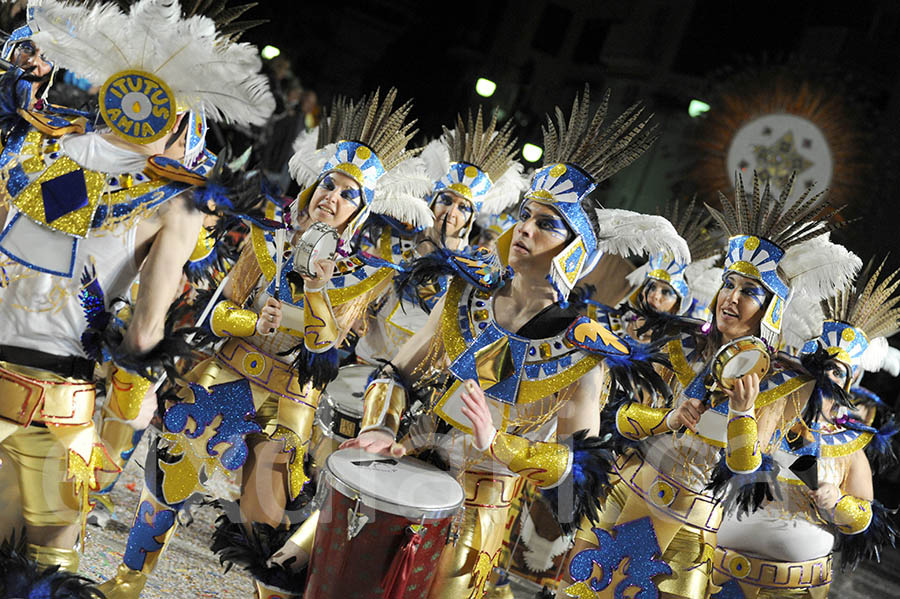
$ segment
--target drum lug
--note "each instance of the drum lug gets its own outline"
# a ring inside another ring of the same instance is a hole
[[[368,522],[369,518],[366,514],[359,512],[360,499],[357,499],[353,509],[348,511],[347,540],[349,541],[359,534],[359,533]]]

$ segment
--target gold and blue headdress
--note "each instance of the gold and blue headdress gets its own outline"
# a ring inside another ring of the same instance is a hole
[[[303,189],[292,206],[293,216],[306,207],[318,183],[329,173],[339,172],[351,178],[361,187],[360,209],[355,213],[342,234],[342,241],[347,242],[357,233],[371,213],[384,214],[404,223],[416,226],[430,226],[433,216],[420,198],[430,190],[431,183],[419,161],[408,160],[416,154],[407,150],[406,145],[417,132],[408,117],[412,104],[411,100],[395,108],[397,90],[392,88],[381,99],[378,90],[357,102],[344,98],[335,99],[316,130],[301,134],[294,145],[295,152],[289,163],[290,173]]]
[[[53,0],[43,0],[34,10],[31,23],[38,29],[33,38],[47,59],[102,87],[99,94],[100,116],[117,136],[134,143],[147,144],[163,138],[174,128],[178,114],[192,111],[210,118],[243,125],[263,125],[274,110],[275,104],[266,79],[260,72],[261,61],[254,45],[236,42],[242,26],[234,21],[251,4],[226,11],[217,10],[212,18],[199,13],[205,2],[195,1],[184,7],[176,0],[137,0],[126,14],[113,2],[79,6]]]
[[[900,285],[899,271],[894,271],[879,281],[886,258],[870,276],[874,264],[871,260],[853,286],[842,289],[836,295],[820,302],[826,318],[822,326],[822,331],[818,338],[808,341],[803,348],[803,353],[813,353],[821,346],[836,360],[846,365],[854,376],[860,367],[872,371],[880,369],[887,349],[886,339],[900,331],[900,294],[895,293]]]
[[[429,175],[434,181],[433,189],[427,199],[431,208],[442,191],[448,191],[471,202],[474,213],[459,236],[467,239],[475,219],[475,214],[498,215],[519,201],[520,195],[527,187],[521,164],[514,159],[516,140],[512,137],[513,127],[511,120],[498,129],[496,111],[485,128],[481,107],[475,117],[470,112],[466,120],[459,114],[455,129],[451,130],[445,127],[441,138],[428,144],[420,155]]]
[[[675,200],[668,205],[662,216],[671,222],[677,232],[687,243],[690,256],[688,261],[677,260],[671,252],[659,252],[651,255],[646,265],[630,274],[627,278],[636,288],[629,297],[629,301],[634,307],[639,305],[641,291],[649,280],[657,280],[672,286],[678,297],[675,313],[684,314],[693,308],[697,295],[692,291],[691,278],[702,276],[702,271],[711,267],[713,261],[719,256],[719,250],[708,231],[713,220],[712,216],[696,208],[694,199],[684,208],[679,201]]]
[[[739,173],[734,200],[730,200],[720,193],[719,197],[723,208],[721,212],[708,206],[708,210],[729,236],[729,244],[724,265],[724,274],[735,273],[759,281],[771,294],[761,324],[761,337],[772,347],[778,347],[786,308],[793,286],[811,297],[823,299],[848,283],[861,265],[859,258],[841,246],[830,242],[827,234],[831,228],[828,221],[815,218],[826,206],[823,192],[814,195],[809,187],[795,200],[789,201],[796,173],[791,178],[777,197],[772,194],[768,185],[760,191],[758,175],[754,172],[752,193],[746,192]]]
[[[558,211],[576,237],[554,258],[550,279],[564,300],[578,281],[595,267],[603,252],[600,246],[599,231],[595,230],[594,220],[588,213],[594,207],[585,207],[586,198],[597,185],[637,159],[657,138],[653,127],[648,127],[649,117],[642,118],[643,109],[637,104],[633,105],[607,127],[603,126],[607,111],[609,96],[607,92],[599,108],[591,118],[589,88],[586,84],[582,97],[575,97],[568,123],[561,109],[556,108],[556,124],[548,115],[547,126],[543,129],[545,162],[543,167],[534,174],[525,198],[551,206]]]

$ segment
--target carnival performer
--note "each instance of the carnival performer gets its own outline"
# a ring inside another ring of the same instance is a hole
[[[603,127],[609,94],[592,117],[587,87],[581,99],[576,97],[569,120],[557,108],[557,124],[549,120],[545,135],[545,166],[534,174],[516,225],[497,240],[499,259],[515,273],[499,270],[492,276],[491,264],[447,254],[447,265],[455,272],[447,293],[434,309],[425,327],[412,337],[381,376],[367,387],[363,433],[348,445],[399,456],[408,449],[436,448],[448,461],[467,492],[457,540],[446,547],[439,560],[428,597],[481,598],[493,566],[497,566],[508,506],[525,477],[546,490],[574,483],[576,496],[585,498],[600,492],[605,482],[603,452],[592,435],[598,431],[602,376],[599,364],[616,371],[649,359],[647,354],[576,311],[567,301],[572,289],[606,251],[669,251],[683,259],[687,248],[664,219],[598,208],[587,196],[598,184],[637,159],[655,137],[635,104],[609,127]],[[394,440],[401,414],[411,394],[428,392],[428,411],[418,418],[402,445]],[[575,512],[590,512],[593,505],[575,500]],[[572,505],[562,505],[561,519],[570,521]],[[494,254],[481,251],[482,260],[490,260]]]
[[[0,250],[4,255],[4,275],[0,298],[0,411],[0,438],[18,478],[26,524],[27,556],[41,565],[77,571],[78,520],[87,513],[89,490],[98,488],[98,473],[118,470],[94,429],[94,363],[104,352],[113,358],[109,407],[120,421],[138,422],[143,405],[153,408],[152,395],[146,396],[158,372],[151,366],[170,349],[162,341],[165,317],[200,229],[209,196],[189,191],[204,187],[207,164],[190,170],[182,165],[187,110],[196,109],[239,124],[263,123],[275,105],[266,87],[255,48],[218,36],[211,21],[183,21],[178,3],[141,0],[126,15],[111,3],[88,8],[47,0],[33,11],[34,42],[51,61],[103,84],[100,115],[109,130],[84,134],[84,121],[24,110],[7,116],[1,163],[10,173],[3,187],[8,202],[0,209]],[[109,301],[126,290],[139,271],[145,283],[123,340],[107,334],[104,348],[85,329],[100,333]],[[227,101],[209,91],[212,80],[233,90]],[[187,43],[189,62],[174,57]]]
[[[808,191],[789,204],[791,184],[776,197],[767,186],[761,194],[755,175],[752,194],[745,191],[739,176],[733,202],[719,194],[725,212],[710,210],[730,238],[722,284],[713,303],[715,307],[710,334],[686,333],[666,346],[675,376],[671,385],[676,392],[674,405],[648,394],[638,398],[625,397],[609,420],[618,441],[622,441],[616,466],[619,479],[608,497],[599,526],[583,523],[557,596],[562,597],[612,597],[616,588],[629,585],[658,592],[663,597],[703,598],[707,591],[711,557],[722,513],[718,498],[707,489],[716,474],[723,482],[735,474],[749,475],[769,468],[771,458],[764,459],[757,438],[768,439],[800,415],[814,383],[813,378],[777,365],[766,368],[771,348],[778,345],[784,311],[792,288],[801,288],[822,296],[845,284],[859,266],[858,258],[827,240],[828,223],[814,219],[825,199]],[[763,341],[744,340],[753,351],[744,355],[756,370],[743,376],[733,372],[727,380],[715,366],[731,355],[720,351],[727,344],[753,335]],[[615,585],[613,574],[626,558],[630,566]],[[603,579],[595,579],[593,563],[602,565]],[[746,488],[752,499],[755,485]],[[721,382],[711,386],[717,375]]]
[[[726,513],[720,528],[713,566],[711,591],[717,599],[753,599],[789,597],[823,599],[827,596],[832,578],[832,547],[837,543],[844,569],[854,568],[861,559],[877,557],[883,543],[893,544],[896,535],[886,509],[874,499],[869,453],[887,453],[896,427],[890,420],[880,431],[852,417],[851,406],[835,401],[835,395],[848,390],[866,367],[878,369],[888,337],[900,330],[900,321],[897,271],[879,281],[884,263],[870,275],[872,263],[853,285],[822,303],[826,318],[819,336],[803,346],[804,364],[812,371],[824,376],[810,402],[811,408],[787,431],[772,438],[766,449],[781,466],[778,476],[779,492],[759,510],[739,517],[735,512]]]
[[[319,163],[315,177],[292,204],[286,218],[275,203],[268,204],[267,217],[289,223],[289,244],[278,243],[278,235],[253,226],[246,245],[225,286],[224,298],[211,312],[209,327],[214,336],[228,338],[211,359],[200,364],[186,377],[192,382],[180,392],[181,399],[165,412],[163,442],[156,453],[159,463],[147,465],[156,475],[143,490],[125,556],[115,578],[100,587],[108,597],[137,597],[176,528],[175,511],[216,468],[230,473],[242,467],[240,509],[222,517],[212,543],[222,560],[245,565],[256,578],[258,597],[284,596],[304,581],[285,576],[283,568],[269,568],[266,562],[292,531],[284,522],[286,506],[298,500],[308,478],[303,466],[319,395],[336,371],[336,346],[371,300],[388,285],[395,270],[380,264],[371,267],[352,249],[358,232],[372,211],[417,224],[430,224],[428,209],[408,190],[429,184],[423,173],[405,167],[407,141],[416,133],[407,117],[412,103],[395,106],[396,89],[382,96],[376,92],[357,102],[337,100],[319,128],[319,151],[304,160]],[[337,237],[346,256],[312,262],[304,231]],[[390,258],[389,235],[380,239],[381,262]],[[216,451],[216,439],[210,440],[214,420],[216,434],[229,445],[228,451]],[[198,424],[188,428],[189,418]]]
[[[697,209],[694,201],[683,207],[679,201],[674,201],[662,215],[672,223],[676,231],[688,244],[691,260],[687,263],[678,261],[666,254],[652,254],[646,265],[632,272],[627,278],[634,288],[623,305],[615,309],[589,300],[588,316],[605,323],[614,332],[644,342],[663,335],[669,322],[676,322],[681,326],[692,324],[681,319],[667,319],[667,315],[692,316],[699,305],[707,305],[709,298],[702,300],[696,298],[690,283],[709,277],[708,270],[721,275],[721,269],[716,269],[713,265],[721,253],[709,231],[714,218],[704,211]]]
[[[406,265],[443,247],[460,252],[466,247],[476,218],[485,215],[496,215],[516,203],[527,186],[520,163],[514,159],[515,145],[511,121],[498,129],[495,113],[485,128],[481,108],[474,118],[470,112],[466,121],[460,114],[454,130],[445,129],[443,136],[427,145],[420,156],[434,185],[426,200],[434,215],[434,226],[417,234],[403,234],[398,226],[393,229],[392,246],[397,264]],[[356,349],[357,358],[364,363],[378,365],[393,358],[408,339],[425,325],[431,310],[447,291],[450,276],[444,276],[425,285],[408,284],[404,288],[406,293],[403,297],[394,287],[367,312],[367,325],[361,333]]]

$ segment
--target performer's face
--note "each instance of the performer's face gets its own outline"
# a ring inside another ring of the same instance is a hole
[[[554,208],[534,201],[526,201],[522,207],[519,220],[514,229],[509,256],[509,264],[516,270],[528,269],[537,272],[549,273],[553,257],[561,251],[568,241],[572,234],[562,217]]]
[[[760,325],[770,293],[756,280],[734,273],[729,273],[725,278],[723,285],[716,298],[716,322],[718,330],[726,340],[731,340],[739,337],[759,334]]]
[[[434,230],[439,233],[446,226],[444,232],[447,238],[457,237],[473,216],[474,210],[471,202],[460,196],[449,191],[444,190],[439,193],[433,205],[434,221]]]
[[[32,74],[38,76],[45,76],[51,71],[51,65],[44,61],[37,46],[31,40],[25,40],[17,44],[13,52],[12,62],[23,69],[34,68]]]
[[[677,303],[678,297],[674,289],[668,284],[662,281],[651,279],[645,284],[644,289],[645,298],[648,305],[656,311],[660,313],[670,313]]]
[[[830,360],[826,365],[825,373],[833,383],[842,388],[844,388],[850,376],[849,368],[843,363],[836,360]]]
[[[321,222],[337,229],[342,232],[345,226],[361,205],[361,192],[360,187],[356,181],[350,177],[338,172],[333,172],[326,175],[319,183],[310,200],[309,207],[309,215],[312,222]]]

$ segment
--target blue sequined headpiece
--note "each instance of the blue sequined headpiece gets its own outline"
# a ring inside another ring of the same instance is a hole
[[[830,320],[826,320],[823,324],[822,332],[818,338],[810,340],[803,346],[802,353],[814,353],[820,345],[835,359],[850,368],[853,375],[857,373],[862,357],[869,345],[869,340],[864,331],[847,323]]]

